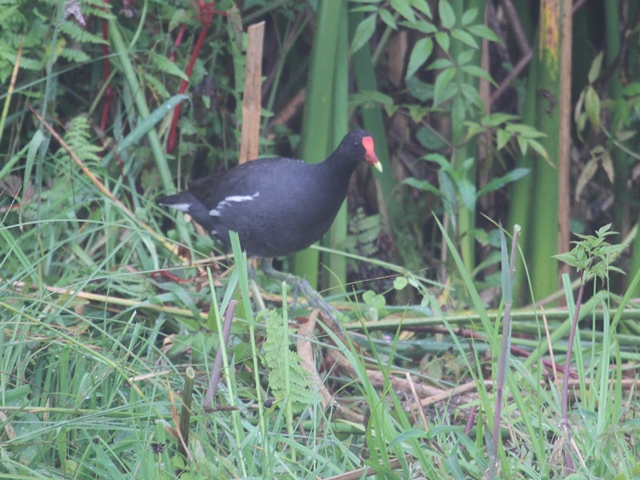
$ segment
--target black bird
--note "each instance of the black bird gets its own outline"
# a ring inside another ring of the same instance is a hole
[[[361,163],[367,162],[381,172],[382,168],[374,150],[374,142],[372,136],[364,130],[355,130],[347,134],[333,153],[323,163],[311,164],[295,159],[278,157],[257,159],[232,168],[220,176],[213,176],[188,182],[188,190],[158,200],[158,205],[170,207],[189,213],[193,219],[229,249],[230,243],[228,233],[231,229],[238,233],[241,245],[249,256],[267,258],[290,255],[306,248],[320,239],[327,232],[346,197],[351,175]],[[300,286],[307,297],[309,292],[296,276],[276,277]],[[270,263],[262,263],[266,274],[272,276],[277,274]]]

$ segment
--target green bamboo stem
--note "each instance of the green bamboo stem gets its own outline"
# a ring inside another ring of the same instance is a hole
[[[335,146],[333,126],[337,119],[337,114],[334,110],[336,63],[337,50],[340,36],[339,31],[343,0],[321,0],[318,7],[316,31],[314,37],[314,48],[312,52],[311,65],[308,78],[308,83],[303,124],[303,139],[302,158],[311,163],[318,163],[323,161]],[[295,255],[294,274],[305,278],[313,288],[317,289],[318,275],[318,251],[307,249]]]

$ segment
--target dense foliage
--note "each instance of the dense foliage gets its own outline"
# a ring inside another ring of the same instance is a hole
[[[371,466],[381,478],[562,478],[570,471],[599,478],[637,475],[636,367],[639,329],[631,300],[638,291],[640,264],[637,185],[638,117],[640,106],[640,4],[628,0],[579,2],[451,0],[252,0],[188,1],[4,0],[0,14],[0,357],[0,475],[43,478],[319,478]],[[362,170],[353,181],[348,203],[322,247],[279,261],[279,267],[306,275],[342,313],[347,337],[319,328],[320,340],[302,327],[316,320],[303,303],[289,313],[286,290],[258,276],[259,288],[250,280],[238,244],[232,261],[194,223],[157,208],[154,198],[184,187],[188,179],[222,171],[235,164],[241,149],[248,26],[264,20],[259,155],[297,156],[313,162],[322,160],[350,128],[363,127],[373,134],[384,175]],[[201,407],[211,372],[223,374],[213,414]],[[538,302],[546,298],[569,309],[511,311],[510,307]],[[222,325],[225,313],[237,320],[225,344]],[[511,259],[500,224],[517,238]],[[295,344],[288,320],[298,320]]]

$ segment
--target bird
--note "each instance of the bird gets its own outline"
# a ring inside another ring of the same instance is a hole
[[[350,178],[360,164],[368,163],[382,173],[382,166],[376,155],[372,134],[364,130],[355,130],[348,133],[329,157],[321,163],[311,164],[298,159],[279,157],[261,158],[235,166],[221,175],[216,175],[190,181],[187,190],[157,200],[158,205],[186,212],[226,248],[230,248],[229,231],[237,232],[241,246],[248,256],[266,259],[261,268],[268,276],[294,284],[301,289],[311,304],[310,295],[314,297],[314,291],[303,281],[292,275],[282,274],[272,268],[271,258],[291,255],[308,247],[322,238],[329,229],[347,195]],[[316,303],[320,301],[319,296],[312,298]]]

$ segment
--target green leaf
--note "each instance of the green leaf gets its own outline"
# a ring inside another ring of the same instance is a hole
[[[551,161],[544,147],[537,141],[532,139],[527,141],[527,142],[531,148],[532,148],[548,162],[553,166],[554,166]]]
[[[411,23],[415,22],[415,15],[409,4],[406,0],[391,0],[390,4],[392,8],[405,18]]]
[[[452,95],[446,91],[452,86],[451,83],[456,73],[456,68],[450,68],[441,72],[436,79],[434,86],[434,106],[437,106],[447,99]]]
[[[497,86],[493,79],[486,71],[479,67],[475,65],[467,65],[461,67],[462,71],[463,71],[473,76],[477,77],[482,78]]]
[[[477,193],[477,197],[490,193],[499,189],[510,183],[514,182],[522,178],[527,175],[531,170],[527,168],[516,168],[497,178],[494,178],[485,184]]]
[[[451,36],[454,38],[475,49],[479,48],[477,43],[473,36],[467,32],[463,30],[459,29],[453,29],[451,32]]]
[[[483,119],[483,124],[484,124],[490,127],[495,127],[509,121],[518,119],[517,115],[508,114],[497,112],[499,113],[494,113],[488,116]],[[508,131],[509,125],[506,126]]]
[[[379,12],[381,20],[392,29],[397,30],[397,25],[395,20],[393,16],[389,11],[385,9],[381,9]]]
[[[453,67],[453,63],[448,59],[444,58],[434,60],[428,67],[431,70],[443,70],[447,68]]]
[[[418,20],[417,22],[411,23],[404,21],[400,24],[410,29],[416,30],[423,33],[428,34],[433,34],[438,31],[437,27],[433,23],[422,20]]]
[[[445,29],[449,30],[453,28],[455,24],[455,14],[449,0],[440,0],[438,5],[438,9],[439,15],[442,25]]]
[[[471,61],[472,61],[476,53],[473,49],[464,49],[459,55],[457,59],[457,62],[458,66],[462,66],[467,64]]]
[[[82,28],[79,24],[70,20],[65,20],[59,25],[60,30],[68,35],[73,39],[81,43],[107,44],[107,42],[100,36],[95,35]]]
[[[439,190],[429,182],[425,180],[421,180],[411,177],[404,180],[402,184],[407,185],[417,189],[431,193],[439,197],[443,196],[442,192]]]
[[[435,34],[436,41],[444,51],[444,52],[449,53],[450,43],[450,35],[447,33],[443,32],[439,32]]]
[[[367,43],[373,34],[375,30],[376,20],[376,15],[371,15],[363,20],[357,27],[354,36],[351,47],[351,54],[355,53]]]
[[[512,135],[510,133],[503,129],[497,129],[496,133],[496,137],[497,143],[496,147],[498,151],[502,150],[509,141],[510,140]]]
[[[462,25],[465,26],[469,25],[470,23],[474,21],[477,16],[478,12],[478,8],[477,10],[476,6],[465,11],[462,17],[461,22]]]
[[[471,212],[475,211],[476,197],[476,188],[474,184],[470,181],[465,178],[457,181],[457,186],[463,205]]]
[[[150,58],[155,66],[161,71],[170,75],[172,75],[186,81],[189,81],[189,78],[175,63],[165,56],[154,52],[149,52]]]
[[[529,142],[526,138],[519,136],[517,136],[517,141],[522,155],[525,156],[527,152],[529,146]]]
[[[585,110],[590,121],[596,133],[600,131],[600,118],[601,106],[600,99],[597,94],[594,88],[590,85],[586,88],[585,103]]]
[[[394,284],[393,282],[394,289],[399,291],[404,289],[408,284],[408,280],[403,276],[399,276],[394,279]]]
[[[468,27],[468,31],[474,35],[487,40],[496,42],[501,44],[500,40],[494,32],[490,28],[482,24],[472,25],[472,26]]]
[[[428,18],[432,18],[432,13],[430,8],[426,0],[410,0],[411,5],[417,10],[425,14]]]
[[[137,143],[145,135],[160,121],[172,112],[173,108],[181,102],[185,100],[190,100],[189,96],[185,94],[180,94],[172,97],[166,101],[152,112],[150,114],[144,121],[139,122],[133,130],[123,139],[119,143],[116,150],[121,154],[132,145]],[[113,154],[111,153],[103,159],[102,164],[107,164]]]
[[[177,27],[185,23],[190,17],[184,9],[180,8],[173,11],[171,18],[169,22],[168,30],[173,31]]]
[[[589,70],[588,74],[588,78],[589,84],[593,84],[597,80],[600,75],[603,57],[603,52],[600,52],[595,58],[592,63]]]
[[[410,57],[407,69],[406,77],[410,77],[427,61],[433,50],[433,41],[429,37],[420,39],[416,42],[412,51]]]

